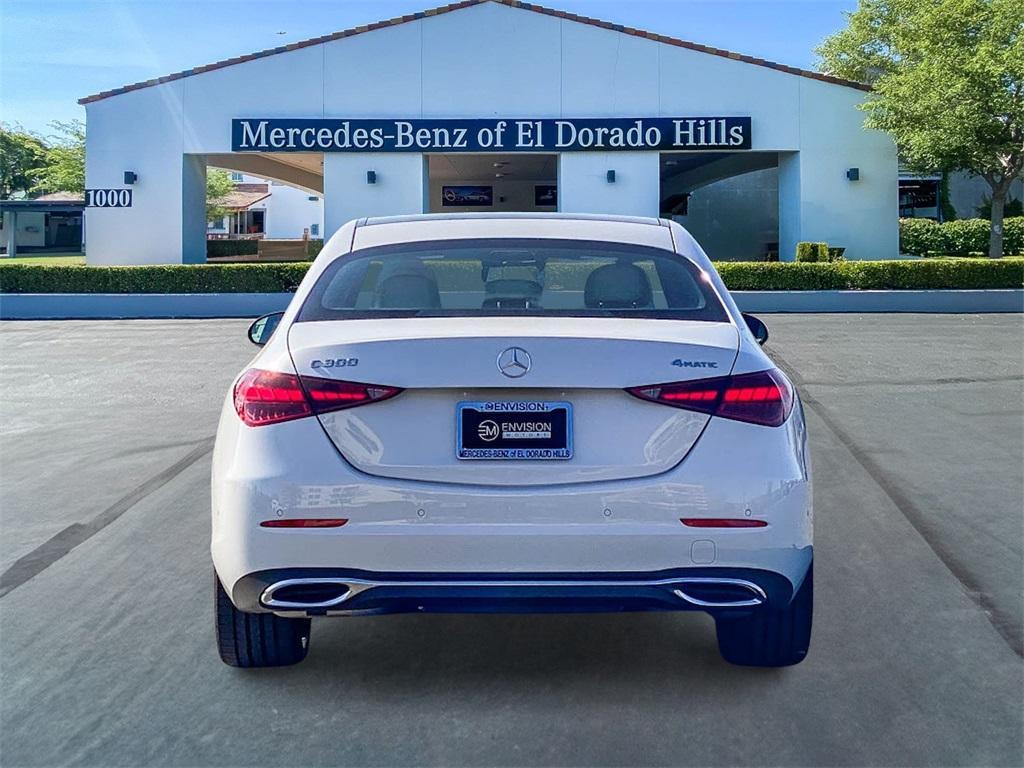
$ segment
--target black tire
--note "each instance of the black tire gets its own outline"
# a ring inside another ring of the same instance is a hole
[[[298,663],[307,656],[311,621],[307,618],[285,618],[270,614],[242,612],[235,607],[215,574],[215,587],[216,635],[219,654],[223,662],[231,666],[244,668],[284,666]]]
[[[774,667],[790,666],[800,663],[808,653],[811,635],[813,604],[813,562],[799,590],[789,605],[782,608],[764,607],[747,616],[738,618],[725,616],[716,617],[717,638],[721,655],[730,663],[747,666]]]

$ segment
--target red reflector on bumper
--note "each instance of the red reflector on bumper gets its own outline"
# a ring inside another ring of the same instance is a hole
[[[704,518],[686,518],[679,521],[687,527],[708,528],[743,528],[766,527],[768,523],[764,520],[750,519],[726,519]]]
[[[260,522],[260,526],[267,528],[326,528],[341,527],[347,523],[349,519],[274,519]]]

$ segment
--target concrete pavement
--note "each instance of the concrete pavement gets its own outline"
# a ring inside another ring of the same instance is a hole
[[[799,379],[807,408],[816,482],[816,596],[814,637],[808,661],[784,671],[731,668],[718,657],[711,620],[699,614],[539,616],[399,616],[314,621],[311,656],[296,668],[242,671],[222,666],[214,649],[208,535],[209,443],[227,384],[252,354],[242,321],[145,321],[0,323],[0,761],[5,765],[926,765],[1020,765],[1024,759],[1020,641],[1024,486],[1024,357],[1020,316],[767,316],[773,356]]]

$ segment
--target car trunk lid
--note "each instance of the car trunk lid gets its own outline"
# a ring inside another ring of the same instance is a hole
[[[636,399],[623,390],[628,387],[725,375],[733,368],[739,338],[735,327],[727,323],[619,318],[478,317],[324,321],[295,323],[289,330],[289,349],[299,375],[402,387],[404,393],[384,402],[322,414],[317,417],[338,451],[356,468],[371,475],[422,481],[482,485],[547,485],[641,477],[664,472],[682,460],[700,436],[709,416]],[[467,461],[456,458],[460,403],[570,403],[573,450],[570,459],[511,459]],[[512,377],[501,371],[499,358],[513,348],[526,353],[511,365]]]

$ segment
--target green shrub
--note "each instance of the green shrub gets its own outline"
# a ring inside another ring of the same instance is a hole
[[[916,256],[943,255],[969,256],[974,255],[987,255],[990,235],[990,221],[983,219],[964,219],[939,223],[929,219],[902,219],[900,223],[900,244],[901,252]],[[1004,255],[1024,255],[1024,217],[1012,217],[1004,219]]]
[[[1013,217],[1004,220],[1004,255],[1024,255],[1024,217]]]
[[[1024,258],[997,259],[933,259],[923,260],[802,262],[720,262],[715,265],[730,290],[966,289],[1024,288]],[[0,293],[233,293],[294,292],[310,265],[301,263],[259,263],[115,267],[57,266],[0,263]],[[434,266],[446,290],[473,289],[478,286],[479,272],[460,270],[457,262]],[[547,284],[581,291],[588,269],[574,269],[569,265],[553,265],[546,273]]]
[[[796,248],[796,261],[806,263],[825,262],[829,261],[829,253],[828,244],[823,242],[798,242]]]
[[[306,256],[312,259],[319,254],[323,247],[324,243],[323,239],[311,239],[307,242],[306,249]]]
[[[206,293],[289,292],[295,290],[310,265],[309,263],[288,263],[124,266],[101,267],[0,264],[0,292],[7,293]]]
[[[843,263],[759,262],[728,262],[715,265],[727,287],[731,290],[834,290],[848,288],[848,282],[842,271]]]
[[[939,225],[939,241],[935,250],[940,253],[951,255],[968,255],[972,253],[987,254],[989,241],[991,222],[983,219],[961,219]]]
[[[851,267],[852,288],[863,290],[902,289],[971,289],[1024,288],[1024,260],[1015,258],[996,260],[933,259],[926,261],[911,261],[903,260],[864,262],[849,262],[844,266]]]
[[[207,240],[207,257],[223,257],[243,255],[256,255],[258,251],[258,240]]]
[[[827,247],[827,261],[832,262],[840,262],[845,261],[845,247]]]
[[[891,290],[1024,288],[1024,258],[1007,258],[998,260],[932,259],[928,260],[852,261],[821,263],[772,263],[760,262],[738,263],[717,263],[716,267],[730,290]]]
[[[923,257],[932,252],[939,252],[939,223],[931,219],[921,219],[912,218],[900,220],[899,228],[900,252],[915,256]]]

